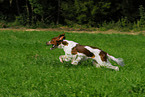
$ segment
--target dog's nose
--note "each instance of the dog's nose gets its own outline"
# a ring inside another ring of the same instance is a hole
[[[48,45],[48,42],[46,42],[46,45]]]
[[[50,42],[46,42],[46,45],[51,45],[51,43]]]

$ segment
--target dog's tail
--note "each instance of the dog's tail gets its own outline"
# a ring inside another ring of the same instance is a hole
[[[122,58],[116,58],[108,54],[107,53],[108,58],[116,62],[118,65],[123,66],[125,65]]]

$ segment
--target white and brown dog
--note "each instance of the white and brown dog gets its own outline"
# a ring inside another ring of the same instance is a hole
[[[56,48],[60,48],[64,49],[65,55],[61,55],[59,58],[60,62],[67,61],[71,61],[71,64],[76,65],[81,61],[87,60],[89,58],[93,59],[93,64],[97,67],[103,66],[108,68],[113,69],[117,71],[119,71],[119,68],[116,66],[112,66],[110,62],[109,63],[109,59],[113,60],[114,61],[118,64],[122,66],[124,66],[124,63],[122,58],[116,58],[112,56],[98,48],[90,46],[87,46],[81,45],[73,41],[71,41],[65,40],[65,34],[62,34],[57,37],[52,38],[51,41],[47,42],[46,41],[46,45],[52,45],[52,48],[49,48],[52,50]]]

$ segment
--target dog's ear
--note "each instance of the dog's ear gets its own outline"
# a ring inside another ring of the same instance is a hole
[[[65,36],[65,33],[61,34],[57,37]]]
[[[58,36],[60,41],[63,41],[61,40],[65,39],[65,33],[62,34]]]

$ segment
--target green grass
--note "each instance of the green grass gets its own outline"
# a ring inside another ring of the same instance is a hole
[[[141,35],[131,35],[109,34],[92,34],[80,33],[82,34],[74,33],[66,33],[66,39],[75,41],[81,44],[85,45],[89,45],[98,47],[105,51],[114,56],[123,58],[126,64],[124,67],[120,67],[120,71],[116,72],[116,71],[105,68],[96,68],[92,65],[91,60],[84,62],[77,66],[70,65],[70,62],[65,62],[64,64],[60,63],[58,57],[64,53],[62,49],[48,50],[51,48],[45,45],[46,41],[48,41],[53,37],[57,36],[64,32],[52,32],[38,31],[31,32],[19,31],[0,31],[0,97],[52,97],[113,97],[144,97],[145,95],[145,36]],[[113,62],[114,66],[117,64]]]

